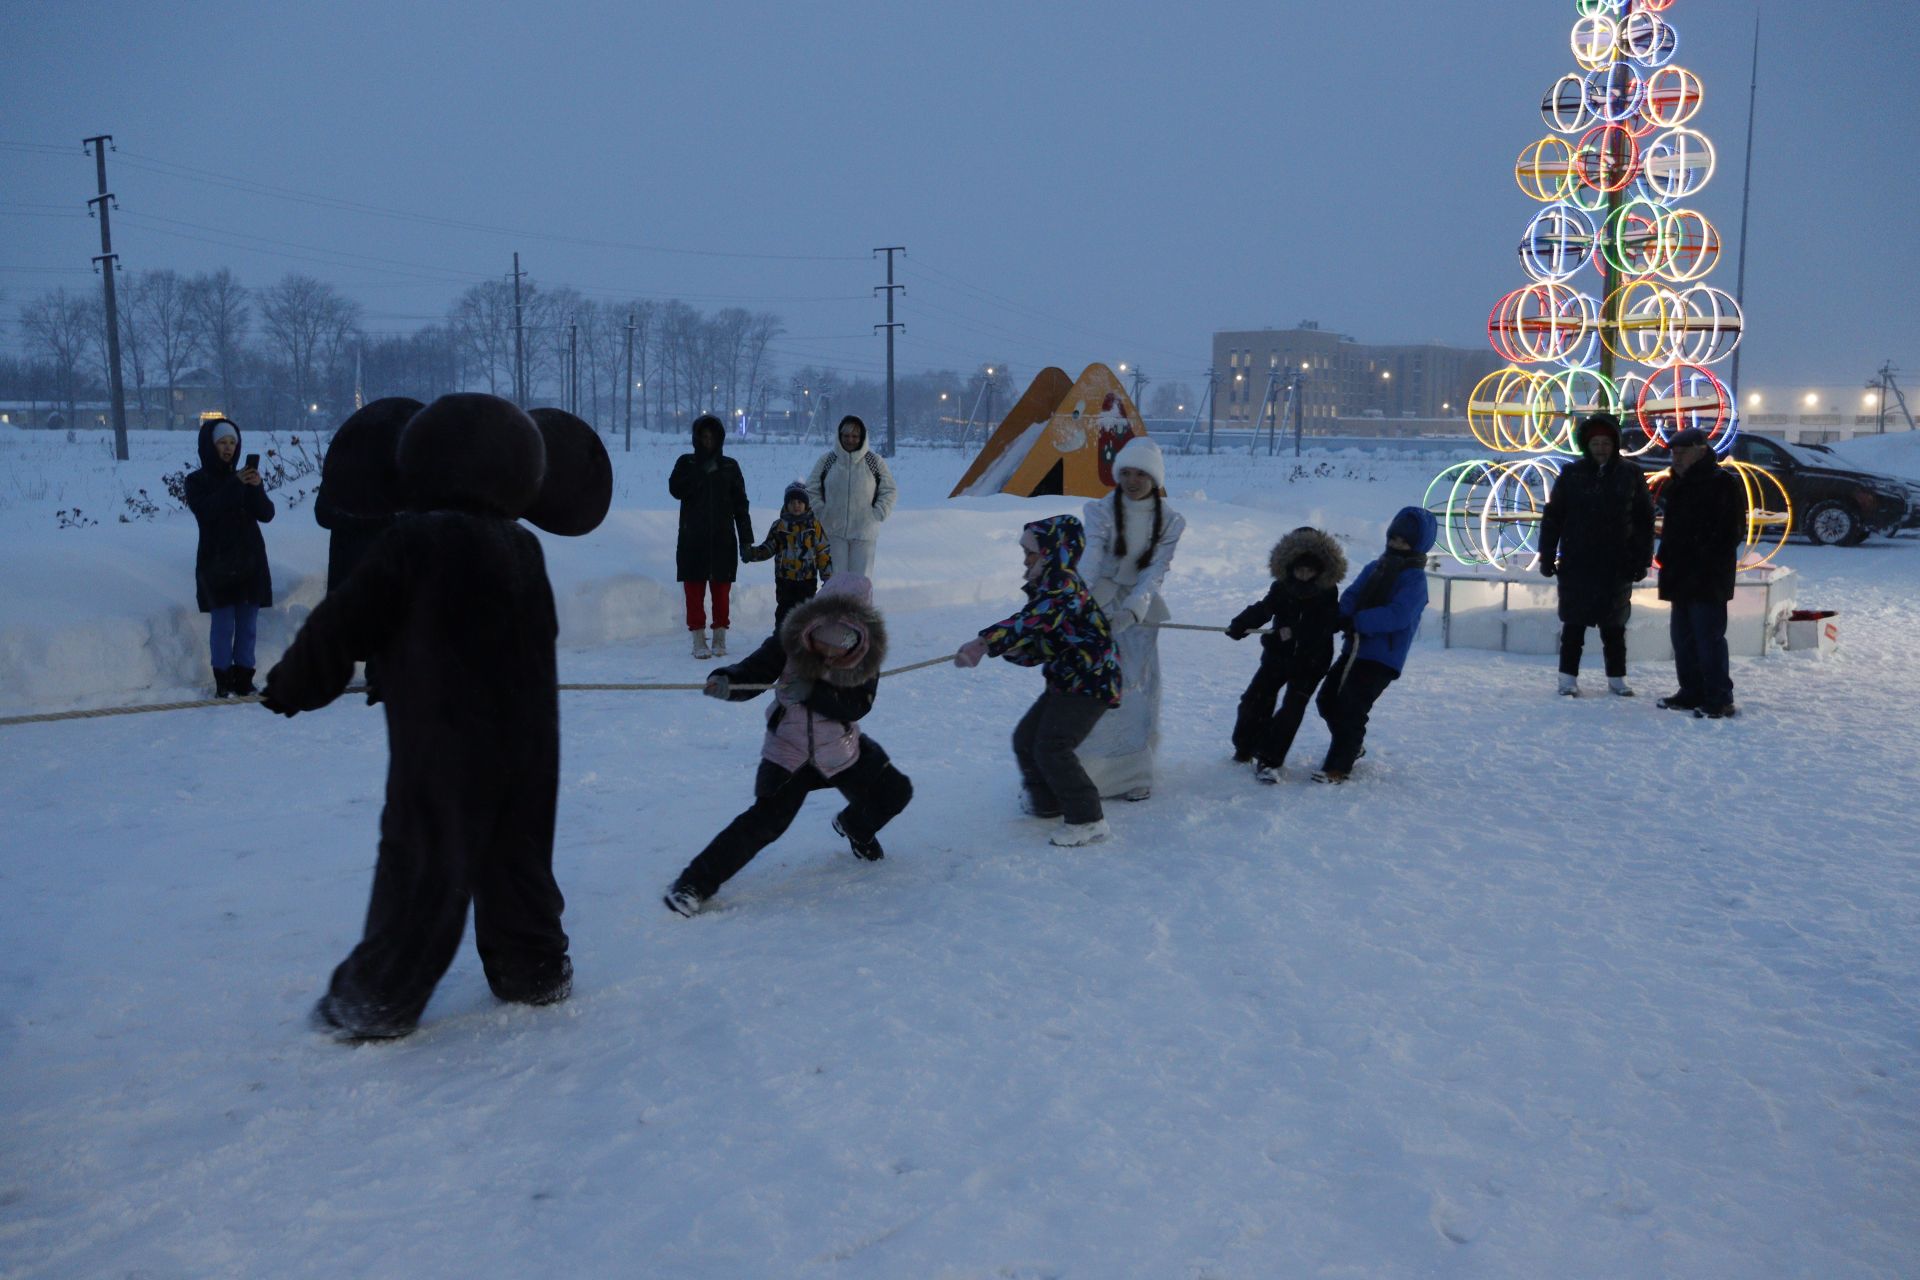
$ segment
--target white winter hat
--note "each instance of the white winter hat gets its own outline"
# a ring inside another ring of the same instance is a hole
[[[1159,446],[1145,435],[1137,435],[1130,439],[1118,452],[1113,461],[1113,470],[1116,476],[1121,469],[1130,468],[1150,475],[1159,489],[1166,489],[1164,457]]]
[[[210,435],[210,442],[215,443],[226,437],[238,441],[239,437],[237,429],[229,422],[222,420],[214,425]]]

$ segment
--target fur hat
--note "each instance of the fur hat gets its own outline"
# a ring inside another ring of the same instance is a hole
[[[591,532],[603,522],[611,506],[613,478],[610,459],[603,441],[591,425],[562,409],[542,407],[531,410],[529,415],[542,433],[547,469],[538,495],[524,513],[524,518],[536,527],[560,536],[581,536]]]
[[[782,504],[783,510],[786,503],[797,497],[811,510],[810,494],[804,481],[796,480],[787,485],[783,495]]]
[[[398,462],[398,444],[403,427],[425,406],[409,397],[385,397],[370,402],[350,415],[335,432],[323,460],[322,479],[328,501],[351,515],[368,519],[390,516],[404,505]]]
[[[871,580],[857,574],[842,572],[823,584],[816,596],[791,609],[778,634],[792,669],[805,678],[823,679],[835,685],[850,686],[861,684],[878,675],[885,658],[888,640],[884,621],[871,602]],[[858,641],[849,652],[830,663],[807,645],[808,636],[818,633],[843,634],[842,627],[856,635]]]
[[[1116,477],[1121,469],[1129,468],[1143,472],[1151,476],[1157,489],[1164,491],[1166,487],[1164,456],[1159,445],[1145,435],[1135,435],[1120,449],[1113,459],[1112,470]]]
[[[1669,450],[1690,447],[1709,447],[1711,443],[1709,432],[1697,427],[1690,427],[1673,434],[1668,440]]]
[[[1342,547],[1331,535],[1310,526],[1302,526],[1285,535],[1270,551],[1269,570],[1274,578],[1283,581],[1288,579],[1295,564],[1305,560],[1313,561],[1318,569],[1313,583],[1319,587],[1335,587],[1345,578],[1348,566]]]
[[[477,509],[517,519],[538,496],[545,471],[545,447],[540,430],[521,409],[500,397],[479,393],[456,393],[443,396],[414,415],[400,434],[397,462],[412,505],[419,509]]]

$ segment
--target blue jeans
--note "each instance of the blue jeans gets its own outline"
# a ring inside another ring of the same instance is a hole
[[[1728,605],[1727,601],[1674,601],[1671,608],[1670,633],[1680,694],[1704,707],[1717,707],[1732,704],[1733,694],[1727,641]]]
[[[253,603],[220,607],[211,611],[210,644],[212,668],[223,670],[235,665],[250,669],[256,667],[255,654],[256,628],[259,607]]]

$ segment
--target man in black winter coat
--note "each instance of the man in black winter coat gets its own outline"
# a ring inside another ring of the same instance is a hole
[[[541,433],[520,409],[491,395],[444,396],[410,420],[399,440],[399,466],[414,514],[383,532],[348,577],[315,608],[288,652],[268,676],[264,704],[286,716],[324,706],[344,691],[356,660],[379,660],[391,752],[376,868],[363,938],[336,970],[314,1018],[342,1039],[387,1038],[411,1032],[457,950],[471,901],[476,944],[491,988],[501,1000],[546,1005],[570,994],[572,972],[552,858],[559,757],[555,607],[539,541],[514,520],[538,494],[546,460]]]
[[[1659,552],[1659,596],[1671,605],[1670,631],[1679,690],[1658,702],[1662,708],[1693,711],[1696,716],[1716,719],[1736,715],[1726,635],[1728,606],[1734,595],[1738,560],[1748,534],[1748,508],[1743,483],[1721,467],[1705,432],[1693,427],[1675,434],[1670,443],[1674,472],[1662,491],[1664,515]]]
[[[702,414],[692,425],[693,452],[679,456],[669,476],[669,493],[681,503],[676,551],[677,579],[683,584],[693,657],[725,656],[730,618],[730,589],[736,577],[742,549],[754,546],[745,481],[737,463],[723,452],[725,429],[717,417]],[[710,590],[713,609],[713,639],[711,649],[706,636],[705,598]]]
[[[1558,615],[1562,624],[1560,654],[1560,693],[1576,697],[1586,628],[1598,627],[1610,690],[1621,697],[1634,695],[1626,683],[1626,636],[1633,584],[1647,577],[1653,551],[1653,508],[1641,468],[1620,458],[1620,426],[1614,415],[1601,413],[1580,420],[1573,436],[1582,456],[1559,471],[1542,515],[1539,538],[1539,569],[1545,577],[1558,579]]]
[[[210,616],[210,657],[217,697],[253,694],[257,611],[272,604],[271,575],[260,525],[272,520],[276,511],[256,468],[235,466],[243,443],[237,426],[224,417],[203,421],[197,441],[201,467],[186,477],[183,496],[199,527],[195,571],[197,606]]]

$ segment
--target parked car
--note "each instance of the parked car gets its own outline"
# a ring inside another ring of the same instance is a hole
[[[1816,446],[1794,445],[1749,433],[1736,435],[1729,457],[1767,471],[1780,481],[1792,505],[1793,521],[1790,532],[1803,534],[1817,545],[1857,545],[1874,533],[1891,536],[1907,528],[1920,527],[1920,485],[1847,467],[1832,452]],[[1661,470],[1671,463],[1665,451],[1656,449],[1634,458],[1647,471]]]

